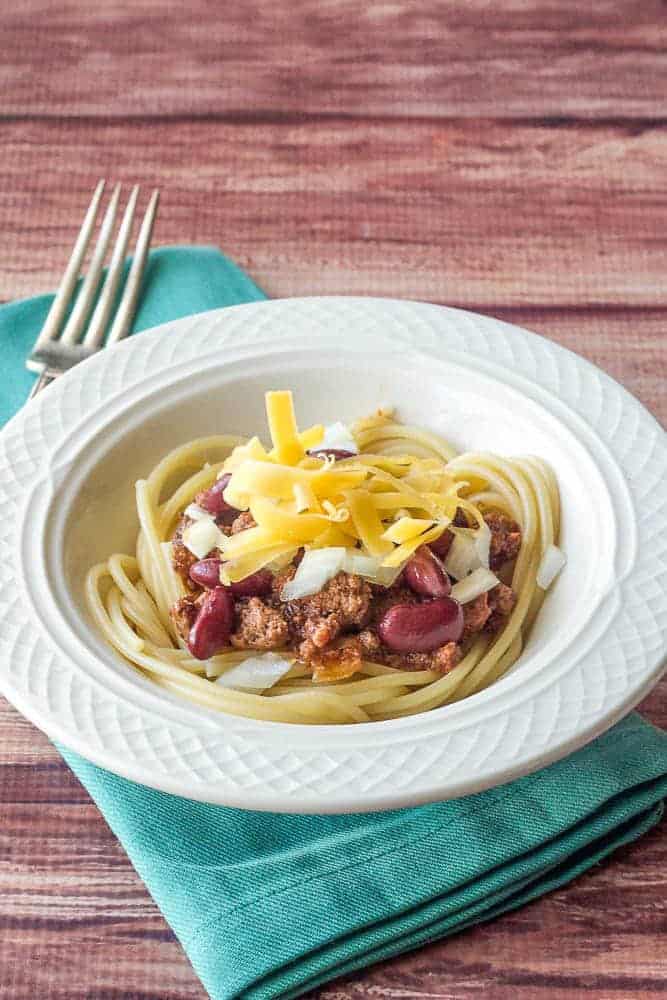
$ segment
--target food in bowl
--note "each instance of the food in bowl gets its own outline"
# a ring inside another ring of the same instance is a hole
[[[246,442],[230,436],[204,437],[171,451],[136,488],[140,527],[135,555],[117,553],[88,572],[85,592],[92,617],[109,642],[129,661],[161,686],[207,708],[258,719],[312,724],[380,721],[423,712],[476,693],[502,676],[515,662],[545,594],[566,560],[558,547],[559,493],[553,470],[539,457],[505,458],[480,452],[457,455],[447,442],[424,429],[400,424],[390,412],[381,411],[348,427],[341,423],[298,430],[291,392],[277,391],[265,395],[271,449],[255,437]],[[205,457],[216,449],[229,451],[224,460],[209,465]]]

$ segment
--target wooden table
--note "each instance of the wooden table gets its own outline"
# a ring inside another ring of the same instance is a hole
[[[667,193],[667,36],[664,3],[563,0],[353,2],[349,0],[239,0],[235,3],[109,0],[103,4],[22,0],[0,12],[2,151],[0,155],[0,296],[4,301],[55,286],[89,193],[99,175],[163,189],[156,241],[222,244],[272,296],[320,293],[353,293],[412,297],[486,311],[532,328],[591,359],[621,381],[667,424]],[[0,994],[4,1000],[186,1000],[205,996],[186,959],[92,802],[43,735],[5,703],[0,704]],[[319,1000],[446,998],[626,1000],[660,995],[665,986],[664,876],[667,853],[664,825],[571,885],[516,913],[318,991]],[[664,682],[641,707],[652,722],[667,725],[667,686]]]

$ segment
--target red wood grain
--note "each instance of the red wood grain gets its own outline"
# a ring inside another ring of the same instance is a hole
[[[360,4],[353,0],[293,0],[268,4],[259,0],[220,4],[210,0],[144,0],[85,4],[77,0],[48,5],[41,0],[25,0],[3,10],[3,58],[0,64],[0,90],[5,111],[18,115],[59,116],[234,116],[260,119],[343,114],[359,117],[536,117],[557,115],[649,119],[665,117],[664,95],[667,88],[666,27],[661,0],[598,0],[593,4],[574,0],[522,0],[413,3],[409,0]]]
[[[663,235],[667,230],[667,127],[596,124],[508,124],[497,120],[428,124],[412,122],[365,124],[338,120],[316,125],[238,125],[204,122],[99,123],[91,122],[10,122],[3,125],[3,186],[0,192],[0,220],[12,251],[0,260],[0,294],[24,294],[53,286],[68,254],[73,228],[99,175],[160,186],[165,194],[155,238],[160,242],[196,241],[224,244],[273,296],[323,293],[392,294],[496,311],[508,307],[664,306],[667,250]]]
[[[221,243],[271,295],[354,293],[410,297],[480,309],[541,332],[589,358],[625,384],[667,425],[667,193],[667,29],[661,2],[514,0],[425,3],[331,0],[222,4],[206,0],[112,0],[104,4],[24,2],[0,10],[0,118],[3,136],[0,162],[1,301],[55,287],[84,206],[99,175],[163,189],[155,241]],[[0,997],[7,1000],[203,1000],[205,993],[120,847],[86,794],[45,737],[0,700]],[[312,1000],[471,1000],[636,1000],[665,994],[667,938],[664,915],[667,842],[663,825],[567,887],[505,917],[318,990]],[[667,680],[648,697],[642,709],[655,724],[667,726]]]

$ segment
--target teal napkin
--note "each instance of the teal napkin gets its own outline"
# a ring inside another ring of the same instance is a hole
[[[468,798],[406,810],[358,816],[306,816],[265,814],[205,805],[151,790],[102,770],[62,747],[62,755],[92,796],[181,943],[212,999],[295,997],[328,980],[503,913],[567,882],[659,822],[667,781],[667,737],[634,714],[577,753],[533,775]],[[264,297],[251,280],[214,248],[163,248],[151,254],[135,332],[193,312]],[[52,300],[46,296],[0,307],[2,386],[0,421],[4,422],[25,401],[32,379],[22,365]]]

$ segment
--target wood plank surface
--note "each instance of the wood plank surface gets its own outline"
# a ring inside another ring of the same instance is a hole
[[[321,124],[244,124],[160,121],[111,123],[85,122],[8,122],[3,125],[3,187],[0,191],[0,217],[13,249],[0,260],[0,291],[18,295],[52,287],[67,256],[73,228],[99,175],[162,187],[164,200],[155,236],[160,242],[195,241],[222,243],[275,296],[322,293],[393,294],[491,310],[512,306],[665,306],[667,125],[543,124],[507,123],[495,120],[428,123],[403,122],[372,124],[336,120]]]
[[[415,3],[411,0],[359,4],[356,0],[294,0],[270,3],[254,0],[231,4],[205,0],[112,0],[99,5],[73,0],[47,5],[41,0],[24,0],[3,10],[3,58],[0,64],[0,90],[6,113],[35,116],[234,116],[264,119],[339,114],[388,117],[530,117],[550,115],[652,119],[665,117],[667,25],[661,0],[598,0],[590,4],[575,0],[475,0]]]
[[[163,189],[155,241],[221,244],[273,296],[330,293],[394,295],[483,310],[542,333],[591,359],[628,387],[667,426],[667,134],[667,30],[663,2],[516,0],[411,3],[302,0],[221,4],[206,0],[112,0],[104,4],[24,2],[0,10],[0,122],[3,128],[0,161],[0,301],[51,289],[58,280],[89,192],[100,175]],[[0,997],[5,1000],[202,1000],[206,996],[176,941],[93,804],[46,738],[0,699]],[[510,915],[315,991],[311,1000],[584,1000],[637,1000],[664,995],[667,978],[665,908],[665,823],[567,887]],[[667,727],[667,680],[641,706],[650,721]]]

